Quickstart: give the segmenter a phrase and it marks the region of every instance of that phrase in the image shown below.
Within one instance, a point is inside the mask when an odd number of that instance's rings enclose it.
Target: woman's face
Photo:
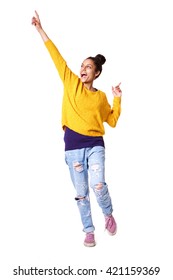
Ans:
[[[92,83],[93,81],[99,73],[99,71],[96,72],[96,67],[92,59],[88,59],[84,60],[81,66],[80,73],[80,77],[82,82],[85,83]]]

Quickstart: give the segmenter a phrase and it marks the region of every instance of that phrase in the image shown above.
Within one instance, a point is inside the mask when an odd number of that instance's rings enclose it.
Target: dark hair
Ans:
[[[106,58],[102,55],[100,54],[98,54],[94,57],[91,56],[86,59],[91,59],[94,63],[96,67],[96,72],[99,71],[100,71],[99,75],[95,77],[97,78],[99,77],[102,71],[102,65],[106,62]]]

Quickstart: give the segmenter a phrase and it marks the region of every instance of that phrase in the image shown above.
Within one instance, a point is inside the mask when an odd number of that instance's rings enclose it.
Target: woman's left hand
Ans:
[[[121,83],[118,84],[118,85],[114,87],[112,85],[112,93],[114,97],[121,97],[122,96],[122,92],[120,88]]]

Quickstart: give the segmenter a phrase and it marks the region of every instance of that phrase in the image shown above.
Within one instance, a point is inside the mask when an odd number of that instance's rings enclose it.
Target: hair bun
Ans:
[[[102,55],[101,54],[97,54],[95,57],[96,60],[99,61],[99,62],[102,66],[106,61],[106,58]]]

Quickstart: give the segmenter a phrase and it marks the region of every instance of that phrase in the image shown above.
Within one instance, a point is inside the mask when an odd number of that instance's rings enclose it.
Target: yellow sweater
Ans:
[[[62,124],[63,130],[66,126],[68,127],[76,132],[84,135],[93,136],[101,136],[105,134],[105,131],[103,123],[106,122],[112,127],[115,127],[120,114],[121,108],[121,97],[114,97],[113,101],[113,105],[112,109],[109,104],[105,93],[99,90],[95,92],[93,92],[85,88],[79,77],[70,70],[66,62],[56,47],[51,40],[47,40],[45,44],[57,69],[64,86],[64,92],[62,106]]]

